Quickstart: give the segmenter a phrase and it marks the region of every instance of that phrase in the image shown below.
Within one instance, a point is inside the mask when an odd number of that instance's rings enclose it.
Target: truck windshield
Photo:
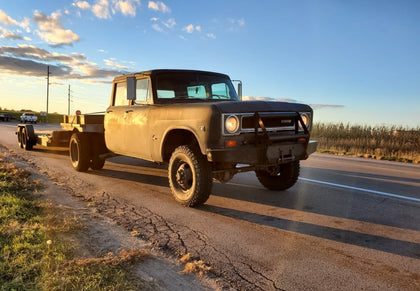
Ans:
[[[235,90],[230,80],[227,77],[210,74],[200,74],[187,72],[185,73],[181,73],[177,72],[172,74],[161,74],[156,77],[156,90],[158,102],[173,102],[204,101],[239,101]]]

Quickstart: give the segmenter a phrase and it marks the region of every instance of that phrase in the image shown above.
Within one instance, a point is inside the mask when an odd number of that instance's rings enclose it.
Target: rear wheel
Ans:
[[[262,185],[271,190],[280,191],[285,190],[293,186],[296,182],[299,176],[300,166],[299,161],[295,161],[290,163],[278,166],[280,168],[272,168],[268,170],[259,170],[255,171],[258,179]]]
[[[199,150],[191,146],[184,145],[176,148],[172,154],[169,164],[168,174],[169,178],[170,187],[175,200],[185,206],[190,207],[196,206],[205,203],[209,197],[211,192],[212,184],[211,168],[209,163]]]
[[[90,148],[89,139],[87,135],[83,133],[74,133],[71,137],[69,145],[69,149],[71,162],[73,167],[76,171],[83,172],[87,171],[90,165]]]
[[[106,152],[106,147],[104,138],[103,134],[92,134],[90,137],[90,143],[92,147],[91,159],[90,164],[90,168],[94,170],[98,170],[102,169],[105,163],[105,159],[101,159],[100,155]]]

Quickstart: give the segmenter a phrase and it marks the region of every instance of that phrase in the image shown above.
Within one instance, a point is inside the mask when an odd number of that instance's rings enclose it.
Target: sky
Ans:
[[[109,105],[112,80],[117,75],[153,69],[197,69],[224,73],[243,82],[244,100],[266,100],[304,103],[313,106],[315,122],[414,127],[420,127],[420,1],[416,0],[264,0],[256,1],[222,0],[171,0],[157,1],[135,0],[89,0],[85,1],[43,0],[0,0],[0,107],[4,109],[46,111],[47,99],[47,65],[50,69],[49,112],[67,113],[69,94],[71,114],[78,110],[84,113],[105,111]]]

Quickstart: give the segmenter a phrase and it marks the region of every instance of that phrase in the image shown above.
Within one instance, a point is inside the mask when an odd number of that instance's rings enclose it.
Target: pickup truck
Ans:
[[[34,113],[30,112],[26,112],[22,114],[20,118],[20,121],[24,123],[37,123],[37,119],[38,119],[36,115]]]
[[[32,125],[19,125],[17,133],[20,146],[29,149],[35,144],[51,145],[68,144],[72,166],[78,171],[97,170],[102,168],[107,157],[117,154],[168,164],[168,178],[171,191],[176,201],[185,206],[193,207],[205,203],[211,194],[213,179],[224,183],[230,180],[235,174],[253,170],[261,184],[270,190],[281,191],[292,187],[298,179],[301,160],[305,159],[316,150],[317,141],[310,141],[313,112],[310,106],[296,103],[256,101],[241,101],[237,94],[230,78],[224,74],[192,70],[152,70],[116,77],[113,82],[110,104],[104,116],[96,115],[65,116],[65,121],[62,125],[64,131],[54,132],[46,136],[34,133]]]

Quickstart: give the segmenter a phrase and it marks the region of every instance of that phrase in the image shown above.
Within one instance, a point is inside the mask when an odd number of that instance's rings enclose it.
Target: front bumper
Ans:
[[[296,160],[302,160],[307,159],[309,155],[316,151],[317,147],[317,141],[309,141],[309,144],[301,143],[275,144],[267,146],[259,145],[260,146],[252,145],[242,145],[237,147],[218,149],[207,149],[207,157],[210,162],[219,162],[240,164],[261,165],[265,165],[284,164]]]

